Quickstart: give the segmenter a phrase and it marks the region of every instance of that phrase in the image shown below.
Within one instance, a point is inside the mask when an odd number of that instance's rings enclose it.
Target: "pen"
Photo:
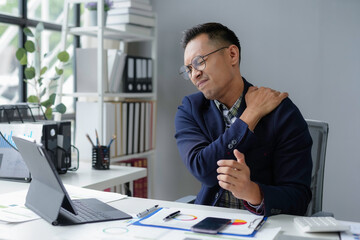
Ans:
[[[95,146],[90,137],[89,134],[86,134],[86,136],[92,145],[94,148]]]
[[[174,212],[170,214],[163,219],[163,221],[167,221],[177,216],[180,212],[181,211],[177,211],[175,212]]]
[[[98,147],[99,145],[100,144],[97,130],[95,129],[96,137],[96,141]]]
[[[148,214],[149,214],[154,211],[158,208],[158,205],[155,205],[154,207],[147,209],[142,212],[138,213],[136,216],[139,218],[141,218],[147,215]]]
[[[108,148],[110,148],[110,146],[115,139],[116,139],[116,135],[113,135],[113,137],[110,141],[108,145]]]

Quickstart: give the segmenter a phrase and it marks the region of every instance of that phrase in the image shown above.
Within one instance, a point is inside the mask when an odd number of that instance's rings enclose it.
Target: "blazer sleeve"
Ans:
[[[175,136],[179,152],[183,161],[187,168],[200,182],[208,187],[212,187],[218,184],[216,168],[218,168],[217,161],[221,159],[234,159],[233,150],[236,148],[243,152],[251,145],[254,135],[248,128],[247,124],[239,119],[235,121],[230,128],[223,132],[224,126],[223,119],[216,120],[214,113],[210,114],[209,111],[219,111],[210,107],[205,107],[201,104],[198,104],[192,99],[185,97],[178,109],[175,119],[175,125],[176,131]],[[210,115],[213,117],[206,117]]]
[[[273,129],[274,141],[274,146],[271,158],[272,160],[272,172],[273,180],[271,184],[266,184],[266,182],[257,182],[264,196],[265,215],[268,216],[276,214],[287,214],[304,215],[306,211],[312,195],[310,190],[312,166],[311,149],[312,145],[312,141],[307,124],[297,107],[287,98],[270,117],[269,127]]]

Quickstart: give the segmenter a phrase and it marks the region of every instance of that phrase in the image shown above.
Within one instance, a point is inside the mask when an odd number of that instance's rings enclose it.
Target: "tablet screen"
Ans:
[[[12,180],[19,181],[24,181],[29,182],[31,179],[30,173],[22,157],[16,148],[11,144],[15,144],[12,141],[11,136],[3,135],[0,131],[0,179]]]

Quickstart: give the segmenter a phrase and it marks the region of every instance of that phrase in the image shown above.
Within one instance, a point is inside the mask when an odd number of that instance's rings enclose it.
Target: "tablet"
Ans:
[[[0,131],[0,179],[5,180],[28,182],[32,181],[31,180],[31,176],[29,171],[22,157],[16,148],[11,136],[4,136]]]

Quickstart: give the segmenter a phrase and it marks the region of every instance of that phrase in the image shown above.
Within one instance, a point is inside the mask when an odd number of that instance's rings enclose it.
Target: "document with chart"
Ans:
[[[213,211],[211,212],[200,210],[195,209],[163,208],[159,209],[159,210],[133,224],[135,225],[174,229],[181,230],[190,231],[191,226],[199,222],[207,217],[229,218],[232,220],[230,224],[222,230],[219,234],[242,236],[253,236],[262,224],[265,219],[263,216],[259,216],[248,212],[240,213],[231,213],[217,212]],[[180,211],[176,216],[168,220],[164,221],[165,218],[173,213],[177,212]]]

